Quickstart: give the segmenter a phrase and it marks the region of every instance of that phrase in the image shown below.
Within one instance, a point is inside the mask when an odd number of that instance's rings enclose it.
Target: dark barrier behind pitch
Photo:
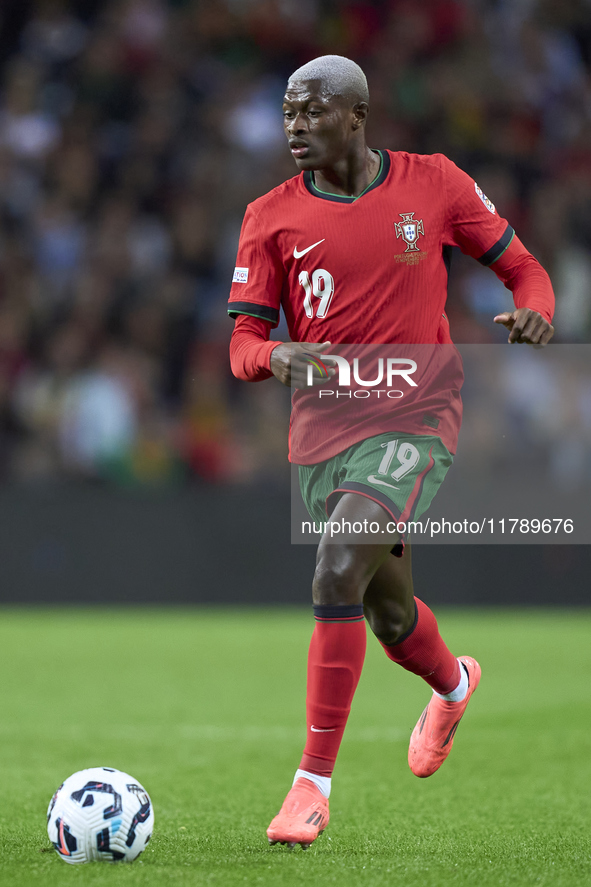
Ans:
[[[7,487],[0,494],[0,604],[13,604],[309,604],[315,547],[290,545],[290,494],[205,487],[156,493],[120,491],[94,486],[60,484],[43,487]],[[413,560],[416,594],[435,605],[589,605],[588,578],[591,565],[591,549],[586,546],[415,546]]]

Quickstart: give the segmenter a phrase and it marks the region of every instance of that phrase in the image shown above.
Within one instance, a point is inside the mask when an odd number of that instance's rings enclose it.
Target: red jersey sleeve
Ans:
[[[233,318],[243,315],[259,318],[268,322],[275,328],[278,324],[282,290],[284,279],[284,270],[279,250],[272,234],[266,231],[256,208],[251,204],[247,208],[243,221],[228,307],[228,314]]]
[[[499,216],[494,205],[482,191],[474,180],[447,158],[441,155],[446,176],[447,210],[446,238],[448,243],[459,246],[462,251],[476,259],[485,266],[490,266],[513,294],[515,306],[531,308],[539,313],[550,323],[554,310],[554,295],[548,274],[517,238],[513,229],[506,220]]]
[[[515,232],[505,219],[499,216],[494,205],[470,176],[461,170],[450,160],[440,154],[445,175],[447,213],[446,217],[445,238],[447,244],[457,246],[465,253],[487,266],[498,260],[513,239]]]
[[[492,269],[507,288],[511,290],[516,308],[527,307],[537,312],[550,323],[553,319],[555,304],[555,298],[551,282],[548,274],[531,253],[526,249],[516,235],[507,250],[503,253],[501,258],[492,265]]]
[[[282,342],[269,340],[270,327],[269,323],[254,317],[239,315],[236,321],[230,344],[230,359],[232,371],[237,378],[247,381],[259,381],[269,378],[273,375],[270,368],[271,351]]]

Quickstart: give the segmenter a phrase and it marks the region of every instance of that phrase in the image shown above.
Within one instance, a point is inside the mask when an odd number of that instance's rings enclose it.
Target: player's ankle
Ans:
[[[464,664],[460,661],[460,682],[454,690],[446,694],[434,693],[440,698],[446,701],[455,702],[460,702],[464,700],[468,691],[469,684],[468,673]]]
[[[315,784],[324,797],[329,798],[331,790],[331,777],[322,776],[318,774],[309,771],[298,769],[294,777],[294,784],[298,778],[303,778],[307,779]]]

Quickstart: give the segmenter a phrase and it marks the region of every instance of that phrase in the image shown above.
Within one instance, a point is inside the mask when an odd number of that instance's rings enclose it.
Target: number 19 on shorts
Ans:
[[[388,475],[394,456],[396,455],[399,466],[391,473],[391,477],[396,480],[400,480],[414,469],[418,463],[420,458],[420,454],[417,448],[409,442],[401,442],[399,446],[399,440],[393,440],[380,445],[387,450],[382,459],[378,471],[378,475]]]

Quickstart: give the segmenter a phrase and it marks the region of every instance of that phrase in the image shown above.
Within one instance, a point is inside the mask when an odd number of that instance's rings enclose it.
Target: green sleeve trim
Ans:
[[[513,230],[513,233],[509,242],[507,245],[497,257],[490,263],[491,265],[495,262],[499,260],[509,247],[511,244],[515,236],[515,232]]]
[[[230,317],[234,319],[240,315],[244,315],[258,318],[270,323],[274,326],[277,326],[279,321],[279,310],[268,306],[259,306],[255,303],[245,302],[231,302],[228,307],[228,313]]]
[[[509,224],[507,227],[502,237],[483,255],[478,259],[479,263],[487,267],[498,261],[510,245],[515,236],[515,232]]]

